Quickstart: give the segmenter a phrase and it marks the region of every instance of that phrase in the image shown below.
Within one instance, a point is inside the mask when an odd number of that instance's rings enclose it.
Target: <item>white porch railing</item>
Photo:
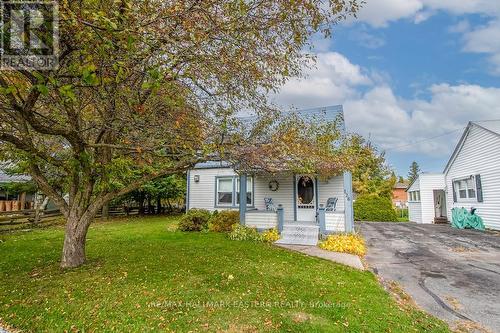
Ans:
[[[326,211],[325,209],[321,204],[318,210],[318,222],[320,227],[320,231],[322,234],[337,233],[347,232],[345,215],[345,211]]]
[[[345,215],[344,211],[339,212],[335,211],[336,212],[326,212],[325,215],[325,229],[327,233],[335,233],[346,232],[345,219]]]
[[[273,211],[261,210],[249,210],[251,211],[246,211],[245,216],[245,225],[249,227],[253,227],[259,229],[270,229],[278,227],[278,213]]]

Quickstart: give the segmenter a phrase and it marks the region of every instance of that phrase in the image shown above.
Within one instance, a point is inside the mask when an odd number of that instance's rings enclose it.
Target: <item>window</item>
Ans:
[[[239,176],[229,176],[227,177],[220,177],[216,178],[216,206],[221,206],[234,207],[239,205]],[[253,177],[247,177],[247,190],[246,201],[248,207],[253,205]]]
[[[233,183],[234,177],[226,177],[222,178],[217,178],[217,205],[226,206],[231,206],[233,203],[233,189],[234,191]]]
[[[413,191],[409,192],[409,201],[412,202],[420,202],[421,200],[420,195],[420,191]]]
[[[251,177],[247,177],[247,191],[246,200],[247,206],[252,206],[253,204],[253,178]],[[240,199],[239,192],[240,186],[239,182],[239,178],[236,178],[236,204],[239,205],[239,197]]]
[[[475,199],[476,197],[475,177],[471,176],[471,177],[455,180],[453,182],[453,188],[455,192],[456,198],[461,199],[467,200],[468,199]]]

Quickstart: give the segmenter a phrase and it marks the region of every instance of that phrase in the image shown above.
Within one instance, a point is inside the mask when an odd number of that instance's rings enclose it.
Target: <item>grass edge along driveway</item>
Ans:
[[[89,231],[87,247],[87,264],[74,270],[60,270],[59,264],[63,235],[62,227],[0,235],[0,321],[25,331],[179,331],[258,332],[262,331],[313,332],[449,332],[446,324],[420,311],[410,308],[401,309],[370,272],[362,272],[334,263],[281,249],[269,244],[231,241],[224,234],[208,233],[184,233],[175,231],[176,217],[156,217],[152,218],[134,218],[95,223]]]

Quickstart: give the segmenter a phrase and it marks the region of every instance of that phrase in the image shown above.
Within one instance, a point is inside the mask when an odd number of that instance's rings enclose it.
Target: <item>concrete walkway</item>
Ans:
[[[368,246],[368,252],[365,258],[371,269],[385,281],[397,281],[418,305],[428,312],[454,325],[458,322],[477,323],[493,332],[500,332],[500,237],[498,233],[455,229],[447,225],[404,223],[360,223],[359,226]]]
[[[316,246],[298,245],[276,244],[277,246],[302,253],[311,256],[317,257],[352,267],[361,270],[365,269],[359,257],[355,255],[328,251],[321,249]]]

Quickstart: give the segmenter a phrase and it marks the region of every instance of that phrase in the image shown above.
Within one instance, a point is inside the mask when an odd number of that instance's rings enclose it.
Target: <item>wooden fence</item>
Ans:
[[[38,222],[35,222],[35,210],[31,209],[29,210],[24,210],[4,212],[0,212],[0,233],[16,230],[30,229],[49,226],[64,223],[61,213],[57,209],[53,210],[46,210],[41,214]],[[137,207],[125,209],[122,207],[110,207],[109,212],[109,217],[134,215],[138,214],[139,209]],[[97,214],[96,218],[101,217],[101,214]]]
[[[51,225],[57,224],[62,216],[59,210],[47,210],[40,214],[40,218],[38,222],[35,223],[35,210],[24,210],[14,211],[0,212],[0,232],[5,232],[19,229],[23,229],[39,227],[43,227]]]

